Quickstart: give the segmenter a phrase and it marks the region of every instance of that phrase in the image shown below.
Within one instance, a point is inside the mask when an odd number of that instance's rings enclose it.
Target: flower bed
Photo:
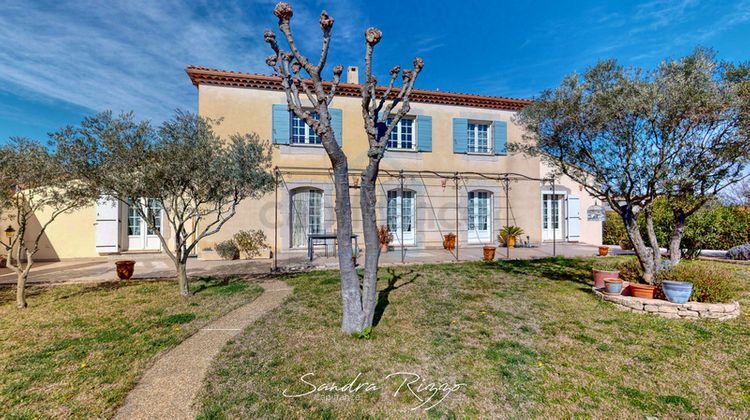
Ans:
[[[610,295],[603,293],[603,289],[593,288],[594,293],[602,299],[611,303],[620,309],[636,312],[656,314],[668,318],[703,319],[727,320],[737,318],[740,314],[739,302],[727,303],[712,303],[690,302],[683,304],[678,304],[670,302],[666,300],[654,299],[647,299],[621,295]]]

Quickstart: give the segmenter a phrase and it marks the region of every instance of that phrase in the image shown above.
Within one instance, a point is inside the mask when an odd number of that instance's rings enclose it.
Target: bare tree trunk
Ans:
[[[24,270],[17,272],[16,297],[16,305],[18,309],[26,308],[27,306],[25,290],[26,284],[27,282],[28,272]]]
[[[670,261],[672,266],[679,264],[681,257],[681,250],[680,246],[685,230],[685,213],[679,210],[674,210],[674,229],[670,239],[669,247]]]
[[[653,218],[653,214],[650,208],[644,209],[644,214],[646,221],[647,232],[652,254],[656,273],[661,267],[661,252],[657,237],[655,232]]]
[[[651,249],[646,246],[639,229],[636,218],[631,208],[621,209],[620,214],[623,220],[626,230],[631,241],[639,261],[643,269],[643,278],[646,283],[653,284],[655,271],[654,257],[653,257]]]
[[[185,297],[189,297],[192,294],[189,288],[189,284],[188,277],[186,271],[186,262],[179,261],[176,265],[177,278],[179,287],[180,294]]]
[[[369,161],[368,166],[361,176],[360,204],[363,220],[363,230],[366,248],[365,253],[365,269],[363,283],[363,303],[364,317],[362,329],[372,326],[377,299],[377,277],[380,252],[376,212],[377,197],[376,192],[376,182],[379,170],[380,158],[372,157]]]

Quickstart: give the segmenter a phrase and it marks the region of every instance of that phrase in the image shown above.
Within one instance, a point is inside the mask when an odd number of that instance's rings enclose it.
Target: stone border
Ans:
[[[620,309],[633,312],[655,314],[666,318],[679,319],[713,319],[722,321],[737,318],[740,314],[740,307],[738,302],[723,304],[715,304],[695,302],[688,302],[684,304],[678,304],[670,302],[666,300],[641,298],[629,296],[617,295],[608,295],[603,293],[603,289],[592,288],[595,294],[605,301],[610,302]]]

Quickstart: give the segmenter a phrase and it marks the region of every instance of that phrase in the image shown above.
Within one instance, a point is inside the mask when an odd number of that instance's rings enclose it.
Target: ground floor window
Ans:
[[[468,196],[468,206],[467,210],[468,216],[468,238],[469,242],[479,242],[486,243],[491,241],[492,219],[492,205],[491,201],[492,193],[485,191],[471,191]]]
[[[392,190],[387,192],[387,222],[389,229],[393,235],[395,244],[401,244],[402,240],[404,244],[414,245],[415,241],[415,192],[407,190],[402,191],[398,190]]]
[[[323,191],[311,188],[304,188],[293,191],[291,202],[292,237],[291,247],[307,247],[307,239],[309,234],[323,233]]]

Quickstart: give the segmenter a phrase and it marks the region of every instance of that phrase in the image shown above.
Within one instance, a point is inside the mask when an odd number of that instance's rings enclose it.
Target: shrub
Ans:
[[[665,280],[680,281],[684,281],[693,283],[693,290],[690,300],[710,303],[729,302],[735,299],[736,295],[735,285],[737,280],[734,272],[725,268],[721,267],[717,264],[706,264],[690,262],[684,262],[668,269],[660,271],[656,276],[657,283],[660,283]]]
[[[750,260],[750,242],[745,244],[736,246],[732,248],[727,251],[727,258],[734,260]]]
[[[248,231],[240,231],[233,236],[233,240],[238,250],[245,253],[248,258],[252,258],[260,255],[262,250],[269,248],[269,246],[266,242],[267,238],[263,230],[250,230]]]
[[[606,217],[603,223],[603,244],[608,245],[619,245],[623,238],[627,238],[627,234],[623,223],[620,216],[614,211],[606,211]]]
[[[593,264],[593,269],[597,270],[606,271],[619,271],[620,264],[617,259],[611,258],[602,258],[598,260]]]
[[[236,243],[232,239],[226,240],[216,244],[214,248],[220,257],[226,260],[233,260],[239,258],[239,250]]]
[[[619,278],[624,281],[632,283],[640,283],[642,280],[643,271],[641,266],[639,262],[636,258],[629,258],[627,261],[620,263],[619,268],[620,274]]]

